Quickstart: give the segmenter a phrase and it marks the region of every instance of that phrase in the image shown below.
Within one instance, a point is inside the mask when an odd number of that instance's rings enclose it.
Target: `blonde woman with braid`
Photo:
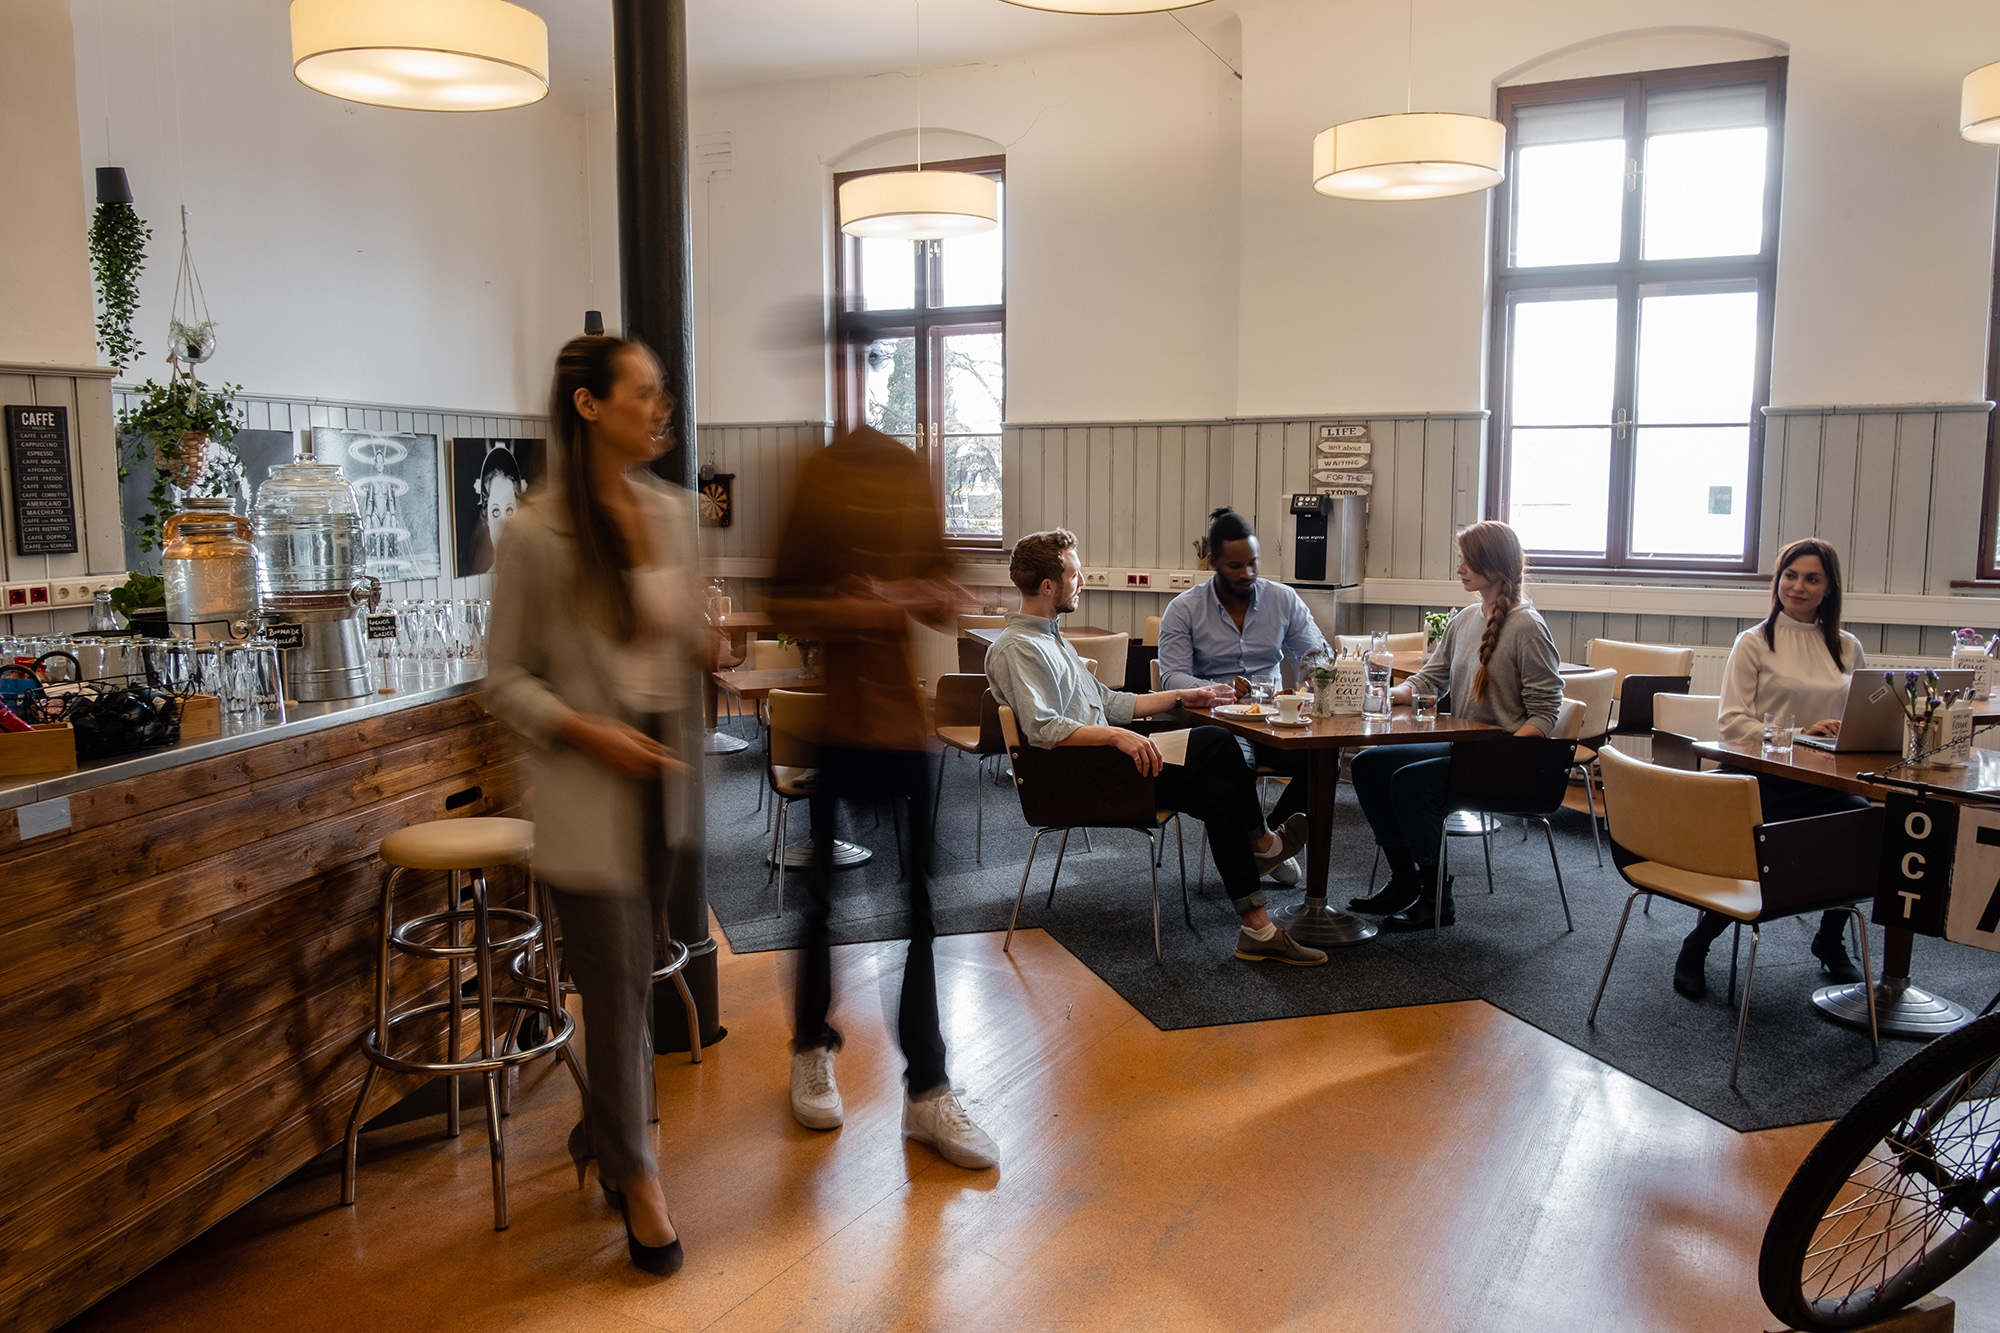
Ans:
[[[1526,562],[1515,530],[1501,521],[1484,521],[1464,529],[1458,536],[1458,575],[1463,587],[1481,599],[1452,616],[1439,645],[1422,670],[1393,692],[1394,702],[1407,703],[1415,687],[1435,693],[1448,685],[1455,716],[1501,726],[1520,737],[1551,735],[1563,697],[1558,654],[1547,626],[1522,593]],[[1393,874],[1382,892],[1350,904],[1357,911],[1385,914],[1385,930],[1430,929],[1437,910],[1439,925],[1453,924],[1455,911],[1449,883],[1445,885],[1440,908],[1435,894],[1451,748],[1450,744],[1375,746],[1360,751],[1351,767],[1357,797]]]

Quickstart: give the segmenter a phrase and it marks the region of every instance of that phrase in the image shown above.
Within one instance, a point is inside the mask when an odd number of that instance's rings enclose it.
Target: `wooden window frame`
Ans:
[[[917,340],[919,373],[916,386],[917,450],[925,455],[941,511],[945,502],[945,455],[934,405],[942,398],[932,349],[937,338],[951,332],[1000,333],[1005,361],[1006,273],[1003,255],[1001,302],[977,306],[938,306],[929,303],[942,286],[941,249],[934,241],[916,250],[915,306],[907,310],[862,311],[858,285],[851,280],[858,273],[859,240],[840,231],[836,215],[834,235],[835,267],[835,398],[837,431],[848,431],[865,423],[866,353],[870,342],[891,337],[912,337]],[[1005,185],[1005,157],[996,155],[926,163],[923,169],[988,175]],[[1000,536],[954,535],[946,539],[951,550],[995,553],[1004,547]],[[861,176],[916,169],[914,163],[838,173],[833,178],[836,201],[841,184]],[[1002,412],[1004,423],[1006,386],[1003,379]]]
[[[1511,409],[1509,399],[1512,311],[1522,295],[1586,288],[1614,288],[1618,302],[1618,343],[1611,426],[1613,431],[1605,555],[1531,553],[1537,568],[1706,575],[1756,571],[1760,544],[1761,487],[1769,389],[1781,188],[1787,57],[1772,58],[1502,87],[1496,95],[1496,116],[1506,125],[1508,174],[1494,194],[1489,372],[1494,412],[1486,495],[1487,513],[1503,518],[1509,513]],[[1604,264],[1516,267],[1510,262],[1514,212],[1515,111],[1524,106],[1623,97],[1629,171],[1643,173],[1646,94],[1667,89],[1747,83],[1765,81],[1768,140],[1762,247],[1758,255],[1645,261],[1640,257],[1644,191],[1628,185],[1619,260]],[[1745,493],[1745,539],[1742,557],[1636,556],[1630,552],[1634,462],[1639,424],[1634,418],[1639,299],[1645,288],[1706,284],[1750,286],[1760,294]],[[1626,426],[1616,424],[1622,410]]]

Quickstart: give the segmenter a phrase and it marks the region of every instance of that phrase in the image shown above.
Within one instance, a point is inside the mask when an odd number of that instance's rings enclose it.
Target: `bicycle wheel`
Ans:
[[[2000,1235],[2000,1027],[1998,1014],[1939,1039],[1887,1075],[1824,1135],[1798,1168],[1773,1211],[1759,1254],[1759,1287],[1770,1310],[1799,1330],[1844,1330],[1876,1320],[1919,1300],[1969,1264]]]

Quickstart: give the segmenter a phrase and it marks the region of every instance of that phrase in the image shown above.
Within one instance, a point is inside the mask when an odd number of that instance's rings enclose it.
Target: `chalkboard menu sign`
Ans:
[[[23,555],[74,553],[79,550],[75,507],[71,481],[66,408],[58,406],[8,406],[4,407],[17,553]]]

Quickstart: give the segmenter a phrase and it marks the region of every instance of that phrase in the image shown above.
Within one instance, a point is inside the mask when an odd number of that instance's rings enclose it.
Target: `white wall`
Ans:
[[[237,382],[254,392],[498,410],[535,411],[559,341],[580,328],[592,277],[586,267],[584,111],[593,110],[596,302],[617,323],[615,215],[610,206],[610,116],[604,83],[556,79],[563,94],[518,110],[460,115],[410,113],[358,106],[312,92],[292,77],[286,5],[225,0],[74,0],[77,109],[69,143],[71,181],[106,160],[128,167],[139,211],[154,231],[135,329],[147,354],[128,377],[164,376],[165,334],[179,252],[178,204],[188,206],[194,258],[219,335],[218,355],[202,371],[204,379]]]
[[[68,0],[0,0],[0,50],[5,59],[0,85],[0,182],[5,182],[5,202],[0,211],[0,361],[81,365],[96,364],[83,196],[76,170],[78,154]]]
[[[1008,416],[1017,420],[1216,416],[1228,412],[1235,398],[1237,81],[1217,59],[1171,26],[1155,20],[1130,40],[929,71],[923,82],[924,124],[996,142],[1007,154],[1009,359]],[[729,135],[734,149],[729,180],[695,183],[701,413],[713,422],[823,419],[829,408],[822,360],[774,345],[802,308],[821,301],[829,280],[834,166],[880,135],[905,134],[917,123],[915,79],[893,73],[871,78],[815,80],[698,94],[692,112],[697,136]]]
[[[1009,419],[1062,422],[1477,410],[1484,402],[1489,197],[1385,205],[1323,199],[1308,184],[1311,137],[1330,123],[1403,107],[1407,63],[1405,10],[1314,0],[1242,0],[1241,83],[1185,35],[1157,20],[1136,20],[1114,41],[929,73],[925,121],[1005,144],[1014,216],[1009,243]],[[1425,108],[1490,113],[1496,84],[1789,51],[1790,68],[1772,398],[1775,405],[1961,402],[1982,398],[1996,155],[1956,136],[1958,79],[1971,66],[2000,56],[2000,10],[1960,0],[1890,13],[1860,0],[1518,0],[1428,0],[1417,8],[1415,102]],[[710,421],[808,420],[826,414],[825,374],[817,360],[772,349],[766,318],[825,289],[831,164],[857,143],[907,130],[914,118],[909,80],[892,75],[771,85],[697,94],[696,132],[731,131],[736,154],[732,178],[709,187],[713,222],[698,235],[698,264],[705,264],[703,414]]]

